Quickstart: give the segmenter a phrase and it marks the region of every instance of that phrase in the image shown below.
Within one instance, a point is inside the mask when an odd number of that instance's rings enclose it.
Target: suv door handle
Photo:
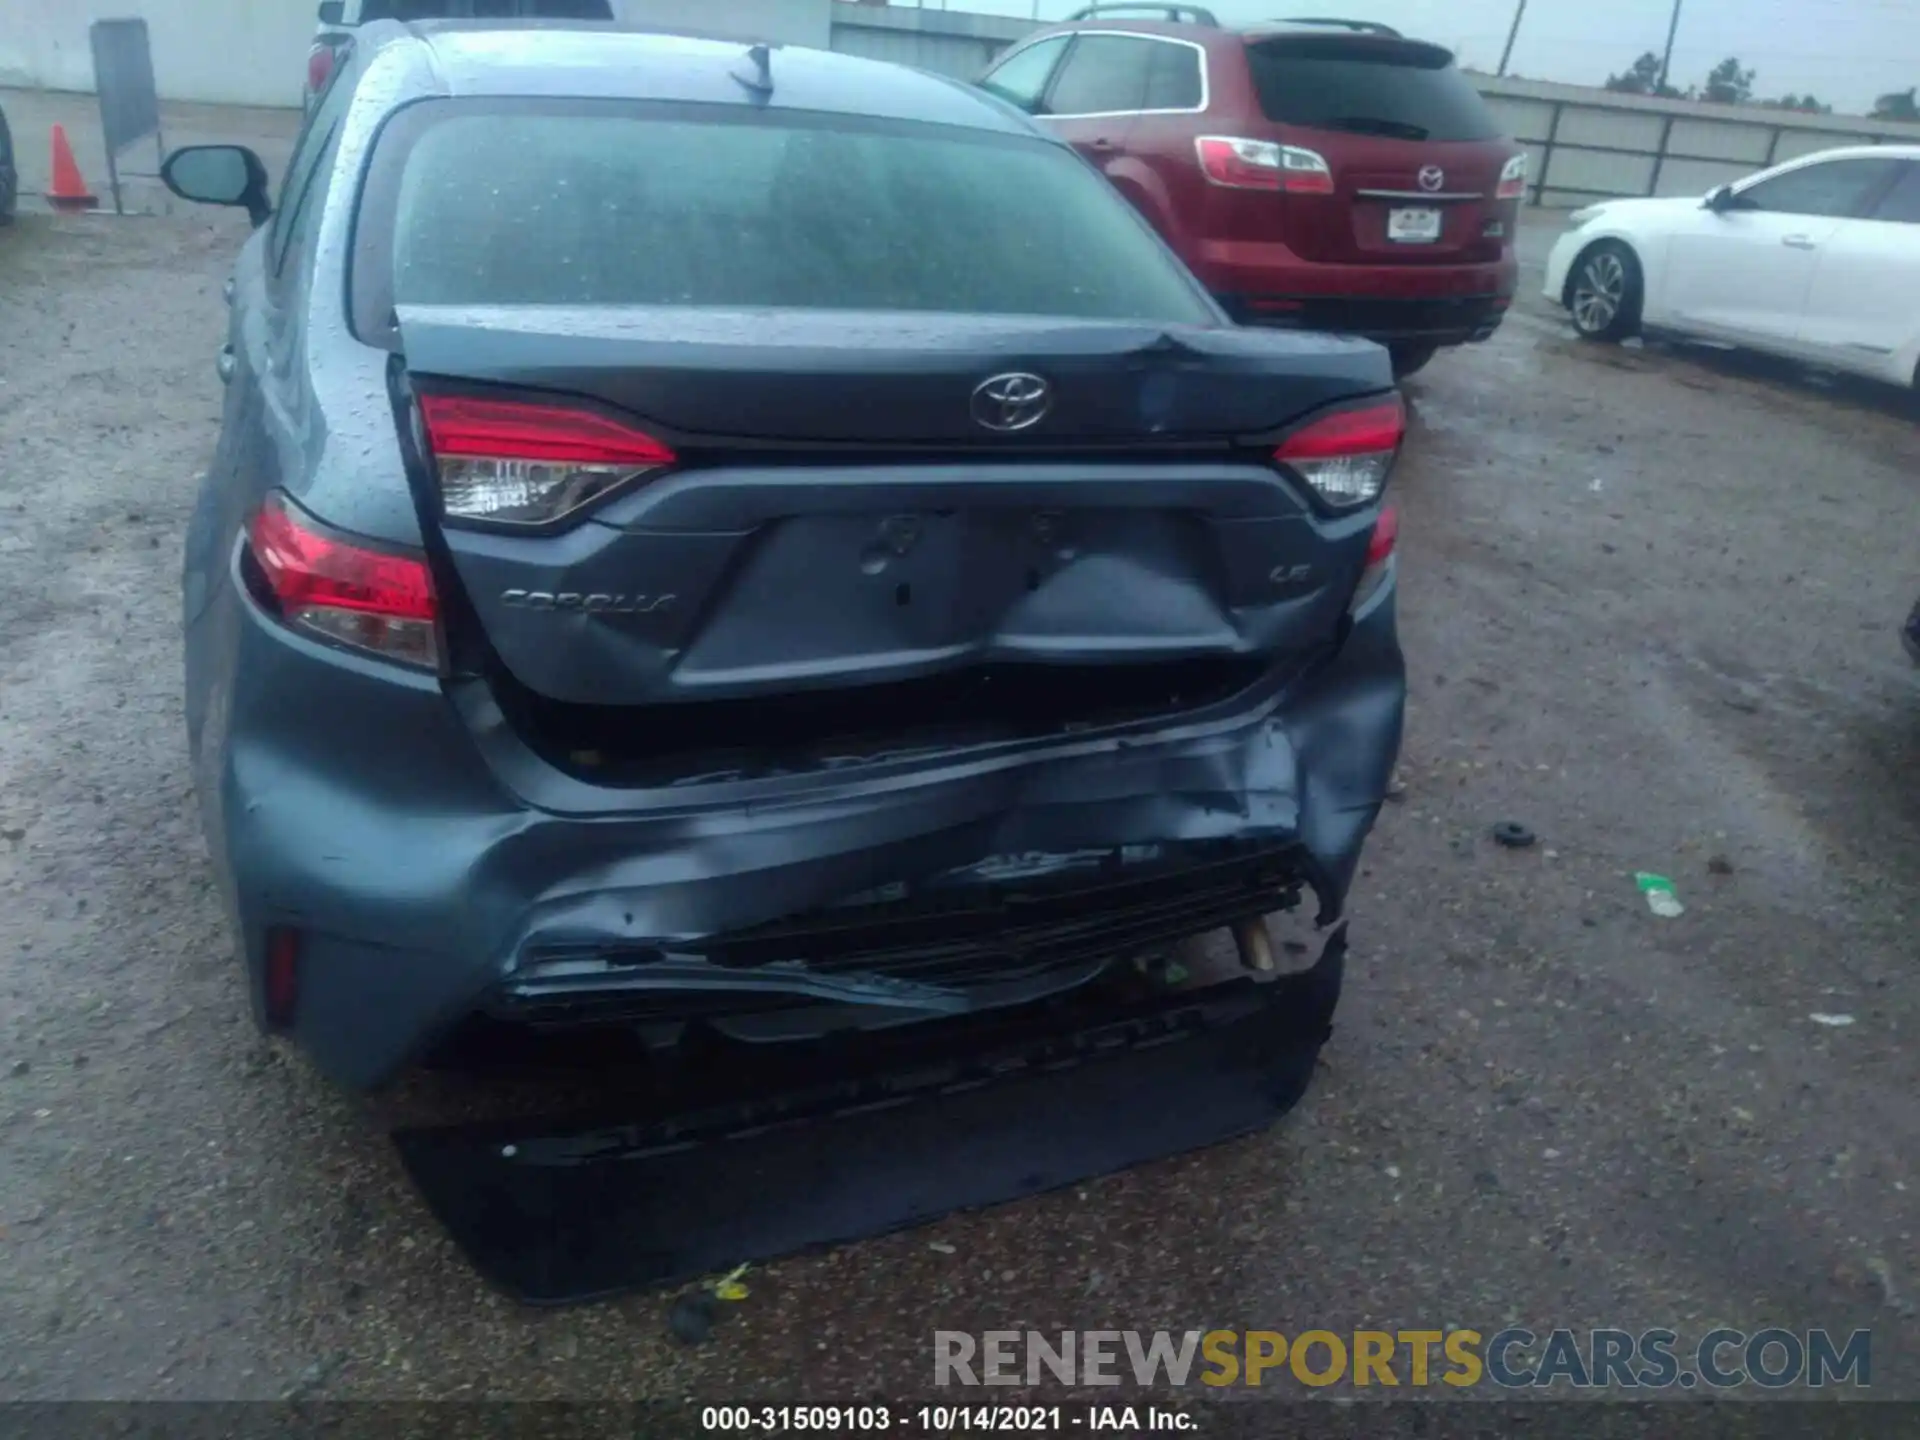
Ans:
[[[235,351],[230,343],[221,346],[216,359],[216,369],[222,384],[230,383],[236,368]]]
[[[1118,148],[1115,142],[1105,136],[1095,138],[1089,142],[1089,148],[1102,152],[1109,152]]]
[[[1804,235],[1790,235],[1782,238],[1781,244],[1789,247],[1804,250],[1812,250],[1816,248],[1816,244],[1811,237]]]

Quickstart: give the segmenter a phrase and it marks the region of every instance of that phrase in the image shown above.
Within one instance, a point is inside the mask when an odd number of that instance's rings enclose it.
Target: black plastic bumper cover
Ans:
[[[1356,335],[1383,343],[1419,343],[1456,344],[1488,338],[1503,321],[1511,298],[1494,294],[1419,300],[1405,300],[1340,297],[1228,297],[1227,306],[1241,324]]]
[[[726,1066],[725,1088],[668,1114],[610,1123],[516,1123],[400,1131],[394,1137],[406,1167],[436,1214],[483,1276],[527,1303],[564,1305],[922,1224],[952,1211],[1008,1201],[1251,1133],[1293,1108],[1307,1088],[1340,991],[1346,940],[1341,926],[1311,970],[1265,983],[1244,979],[1114,1013],[1065,1032],[1039,1014],[999,1018],[932,1038],[922,1028],[856,1039],[800,1076],[784,1053]]]

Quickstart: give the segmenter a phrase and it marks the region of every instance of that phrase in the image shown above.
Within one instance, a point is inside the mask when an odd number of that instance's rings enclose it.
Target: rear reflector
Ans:
[[[552,522],[630,481],[675,464],[673,449],[648,433],[593,411],[541,404],[430,394],[420,397],[421,415],[438,474],[444,514],[449,518],[525,525]]]
[[[1379,497],[1405,433],[1405,411],[1398,394],[1324,415],[1287,437],[1274,452],[1274,459],[1298,473],[1324,501],[1337,506],[1361,505]]]
[[[1397,508],[1385,505],[1380,512],[1370,537],[1366,563],[1349,606],[1349,613],[1357,612],[1381,589],[1390,573],[1397,545],[1398,527]]]
[[[336,56],[332,46],[317,43],[310,51],[307,74],[307,88],[310,95],[317,96],[324,90],[335,66]]]
[[[361,547],[323,530],[282,492],[274,491],[264,501],[251,526],[248,547],[275,608],[285,623],[336,643],[410,665],[431,669],[438,665],[438,609],[430,574],[423,558]]]
[[[1330,168],[1321,154],[1301,148],[1239,137],[1200,136],[1195,143],[1203,173],[1212,183],[1230,188],[1256,189],[1305,194],[1333,194],[1334,186]]]
[[[290,927],[270,927],[266,934],[263,997],[265,1016],[268,1027],[278,1032],[292,1028],[297,1008],[301,932]]]
[[[1381,511],[1370,538],[1366,565],[1371,568],[1391,558],[1397,548],[1398,522],[1397,508],[1393,506],[1384,506]]]

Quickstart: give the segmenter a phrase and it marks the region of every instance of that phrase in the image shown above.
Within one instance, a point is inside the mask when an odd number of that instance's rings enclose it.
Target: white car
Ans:
[[[1568,310],[1582,337],[1615,341],[1644,329],[1733,344],[1905,386],[1920,386],[1920,144],[1834,149],[1797,159],[1697,198],[1626,199],[1596,204],[1573,213],[1548,262],[1544,294]]]

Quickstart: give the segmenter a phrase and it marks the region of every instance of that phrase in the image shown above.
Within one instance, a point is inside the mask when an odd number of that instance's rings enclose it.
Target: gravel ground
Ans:
[[[1895,635],[1920,579],[1920,434],[1903,403],[1749,362],[1577,345],[1536,307],[1486,345],[1442,357],[1412,387],[1417,426],[1396,483],[1403,512],[1403,629],[1413,677],[1403,798],[1386,812],[1353,899],[1355,951],[1339,1025],[1314,1090],[1293,1117],[1263,1137],[1034,1201],[766,1269],[711,1345],[680,1349],[665,1336],[660,1296],[554,1313],[520,1310],[478,1284],[405,1183],[379,1125],[385,1112],[339,1095],[252,1032],[187,795],[176,623],[181,534],[218,417],[219,286],[243,226],[212,212],[125,220],[28,216],[0,239],[0,1257],[0,1397],[731,1397],[799,1392],[840,1399],[927,1390],[934,1328],[1450,1327],[1872,1327],[1875,1392],[1920,1397],[1915,960],[1920,932],[1920,684]],[[1639,869],[1673,876],[1687,913],[1656,919],[1634,887]],[[1533,849],[1497,849],[1487,827],[1512,818],[1539,832]]]

